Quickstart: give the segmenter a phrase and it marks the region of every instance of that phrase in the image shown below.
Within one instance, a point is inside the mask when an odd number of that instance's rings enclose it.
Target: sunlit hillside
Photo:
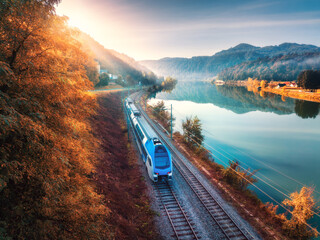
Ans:
[[[83,46],[83,49],[88,52],[91,52],[92,57],[100,64],[100,69],[109,73],[112,74],[121,76],[124,79],[130,78],[133,84],[137,84],[140,82],[143,84],[151,84],[156,82],[157,76],[152,72],[145,67],[141,65],[132,58],[126,55],[111,49],[107,49],[96,41],[86,33],[80,32],[77,38],[79,39]]]

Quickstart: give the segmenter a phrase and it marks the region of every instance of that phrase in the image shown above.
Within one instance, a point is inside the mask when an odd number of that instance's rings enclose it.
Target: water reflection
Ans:
[[[275,95],[271,93],[260,91],[248,91],[251,90],[246,87],[230,86],[223,85],[225,86],[217,86],[218,92],[225,96],[241,102],[246,106],[248,106],[248,111],[254,111],[273,112],[279,114],[289,114],[294,112],[294,99],[288,99],[288,101],[284,101],[279,95]]]
[[[302,100],[296,100],[295,103],[295,113],[300,117],[305,119],[306,118],[316,118],[319,113],[320,104],[315,102],[306,101]]]
[[[204,142],[206,147],[212,152],[216,162],[223,165],[227,164],[229,160],[238,160],[245,168],[259,169],[258,177],[282,189],[287,194],[300,190],[302,182],[308,186],[315,186],[316,190],[314,195],[317,202],[320,202],[320,182],[319,173],[320,165],[318,149],[320,142],[320,130],[319,103],[297,100],[259,91],[251,92],[244,87],[228,86],[217,86],[202,82],[181,83],[170,93],[159,93],[153,101],[164,100],[167,107],[173,105],[173,115],[177,118],[175,130],[181,131],[181,121],[191,114],[197,115],[203,124],[205,138]],[[279,202],[283,201],[285,196],[260,180],[255,184]],[[257,195],[265,202],[273,201],[268,197],[254,188]],[[320,226],[320,218],[314,218],[310,223]]]
[[[217,86],[207,82],[182,82],[177,84],[176,88],[170,93],[158,93],[156,97],[169,100],[190,101],[197,103],[211,103],[216,106],[230,110],[235,113],[240,114],[248,113],[252,111],[271,112],[281,115],[295,113],[302,118],[316,118],[319,114],[319,103],[293,99],[267,92],[259,91],[254,91],[243,86],[226,86],[228,85]]]

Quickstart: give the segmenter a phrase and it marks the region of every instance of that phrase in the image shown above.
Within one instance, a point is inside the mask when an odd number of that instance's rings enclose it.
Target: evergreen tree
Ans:
[[[319,89],[320,87],[320,71],[307,70],[301,72],[298,77],[297,85],[302,88],[307,89]]]

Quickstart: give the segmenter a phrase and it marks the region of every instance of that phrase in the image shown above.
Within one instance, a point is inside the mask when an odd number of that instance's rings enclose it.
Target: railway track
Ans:
[[[156,183],[154,184],[158,193],[160,199],[163,207],[173,229],[175,237],[179,240],[195,239],[199,239],[197,236],[197,232],[194,231],[193,226],[189,219],[187,215],[181,206],[173,190],[170,185],[166,182],[162,182],[160,183]]]
[[[174,164],[193,191],[201,202],[212,218],[217,224],[225,235],[227,239],[238,240],[244,240],[249,239],[232,219],[229,215],[215,199],[211,194],[201,182],[193,173],[187,165],[183,163],[183,161],[175,159]]]
[[[226,238],[232,240],[237,240],[254,239],[253,235],[249,237],[246,235],[251,235],[248,231],[247,234],[244,233],[232,218],[223,208],[211,193],[207,189],[201,182],[201,181],[185,163],[183,159],[179,155],[176,151],[171,145],[162,135],[163,135],[154,125],[151,121],[146,115],[146,114],[138,103],[139,108],[141,112],[149,123],[152,128],[158,133],[161,138],[166,144],[170,150],[173,157],[173,162],[176,168],[181,174],[187,183],[196,195],[200,201],[212,218],[216,223],[222,231]]]

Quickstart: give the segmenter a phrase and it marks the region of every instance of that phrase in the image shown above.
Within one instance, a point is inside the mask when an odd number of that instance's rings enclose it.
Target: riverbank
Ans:
[[[263,92],[268,92],[280,95],[286,97],[303,100],[316,102],[320,103],[320,92],[308,92],[298,88],[281,88],[277,89],[268,87],[260,89]]]
[[[223,180],[223,176],[222,172],[223,166],[209,159],[207,154],[204,154],[206,150],[201,152],[192,150],[184,143],[183,138],[179,132],[174,132],[173,143],[177,149],[186,156],[194,166],[198,168],[207,179],[220,193],[226,201],[236,209],[241,216],[249,222],[264,239],[288,239],[283,234],[280,224],[268,210],[262,202],[257,198],[255,194],[248,190],[244,191],[238,190],[231,186]],[[152,114],[152,109],[148,105],[147,110],[148,115],[153,119],[155,118]],[[144,97],[139,101],[142,106],[144,105]],[[158,124],[163,124],[158,118],[157,120]],[[163,131],[169,135],[165,130]]]
[[[121,93],[100,92],[97,96],[99,107],[96,114],[91,120],[93,132],[95,136],[99,141],[100,149],[96,172],[94,176],[94,181],[97,185],[99,194],[104,196],[106,206],[110,211],[107,218],[107,222],[113,235],[110,239],[159,239],[154,222],[154,213],[150,207],[150,201],[147,195],[147,188],[142,176],[134,148],[128,140],[127,133],[127,129],[121,106]]]
[[[220,191],[221,196],[238,211],[239,214],[252,225],[259,234],[265,239],[289,239],[284,236],[280,225],[278,221],[274,219],[272,215],[268,211],[263,203],[251,192],[248,190],[243,192],[232,187],[223,180],[222,172],[223,166],[200,156],[188,148],[188,147],[184,142],[181,134],[176,132],[174,135],[174,142],[176,147],[191,161],[193,165],[197,167],[208,180],[213,185]]]
[[[289,87],[285,86],[277,88],[275,86],[276,83],[279,84],[285,84],[281,82],[278,83],[276,82],[272,82],[272,87],[268,86],[264,87],[260,87],[262,79],[261,81],[257,80],[254,80],[257,82],[242,81],[238,80],[240,81],[216,81],[215,83],[216,85],[241,86],[246,86],[248,89],[248,91],[252,91],[257,92],[261,91],[261,95],[262,97],[264,92],[268,92],[286,97],[290,97],[290,98],[309,101],[316,102],[320,103],[320,90],[316,90],[315,92],[311,92],[301,88],[297,87]]]

